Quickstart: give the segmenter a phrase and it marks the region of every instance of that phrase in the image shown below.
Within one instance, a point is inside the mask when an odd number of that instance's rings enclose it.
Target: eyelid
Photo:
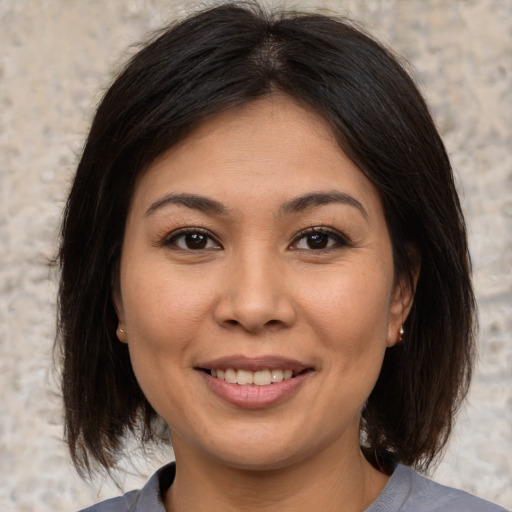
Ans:
[[[349,238],[349,237],[337,230],[331,227],[323,226],[312,226],[305,228],[301,229],[293,239],[289,247],[293,250],[293,246],[297,244],[301,239],[308,235],[317,233],[322,234],[328,235],[335,239],[338,243],[336,247],[330,247],[323,249],[315,249],[317,250],[309,249],[312,251],[318,252],[331,250],[341,246],[353,246],[353,242]]]
[[[179,228],[165,235],[162,239],[159,245],[163,247],[168,247],[173,246],[180,250],[185,250],[177,246],[174,242],[178,237],[193,233],[198,234],[202,234],[206,236],[215,243],[218,247],[214,248],[217,250],[223,248],[222,245],[216,237],[208,230],[204,228],[196,227],[187,227]],[[199,252],[201,249],[194,249]],[[212,250],[211,249],[203,249],[201,250]]]
[[[289,246],[290,249],[295,250],[293,246],[297,244],[300,240],[306,236],[317,233],[327,235],[331,237],[337,242],[334,247],[328,247],[324,249],[309,249],[312,251],[318,252],[330,250],[345,246],[353,246],[353,242],[346,235],[331,227],[325,226],[312,226],[302,229],[296,234]],[[177,249],[182,249],[174,243],[178,237],[193,233],[198,233],[206,236],[218,247],[214,248],[218,250],[223,248],[218,238],[207,229],[199,227],[188,226],[176,229],[162,237],[158,244],[160,247],[168,247],[173,246]],[[200,249],[195,250],[200,251]]]

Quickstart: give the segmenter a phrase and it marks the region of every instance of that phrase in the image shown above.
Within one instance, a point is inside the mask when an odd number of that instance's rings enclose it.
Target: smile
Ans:
[[[257,371],[253,371],[241,369],[229,368],[225,370],[221,369],[213,369],[209,371],[211,376],[229,383],[241,385],[249,385],[266,386],[278,383],[290,379],[295,376],[293,370],[289,369],[265,369]]]
[[[312,365],[284,357],[266,356],[257,357],[232,356],[203,362],[194,367],[210,391],[225,402],[240,408],[257,409],[276,405],[292,398],[295,394],[316,371]]]

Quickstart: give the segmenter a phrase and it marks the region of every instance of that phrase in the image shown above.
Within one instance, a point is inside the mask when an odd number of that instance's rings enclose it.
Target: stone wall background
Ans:
[[[62,441],[62,417],[56,376],[51,361],[55,319],[56,280],[46,264],[56,251],[57,228],[63,203],[94,107],[114,71],[131,51],[126,48],[199,2],[143,0],[0,0],[0,391],[2,410],[0,421],[0,511],[71,511],[120,492],[105,477],[86,485],[74,473]],[[512,0],[391,0],[301,1],[285,5],[316,6],[337,10],[365,23],[370,31],[408,59],[415,68],[416,78],[421,82],[452,159],[457,174],[469,227],[481,321],[479,364],[467,405],[460,415],[450,446],[434,477],[441,482],[460,487],[512,509],[512,37]],[[127,461],[128,475],[120,480],[125,489],[139,486],[152,471],[151,463],[140,463],[135,470]]]

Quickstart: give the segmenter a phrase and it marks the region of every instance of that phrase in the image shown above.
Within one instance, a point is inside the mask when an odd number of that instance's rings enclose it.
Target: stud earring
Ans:
[[[399,328],[397,339],[397,343],[403,343],[404,339],[403,338],[404,332],[403,325]]]

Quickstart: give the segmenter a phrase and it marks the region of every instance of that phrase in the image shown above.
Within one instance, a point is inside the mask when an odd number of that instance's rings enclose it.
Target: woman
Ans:
[[[393,56],[360,30],[343,21],[319,15],[267,15],[254,6],[221,5],[174,25],[140,51],[108,90],[97,111],[66,207],[61,243],[60,338],[64,356],[63,381],[67,439],[75,465],[83,474],[98,465],[114,468],[126,435],[133,434],[142,444],[163,440],[163,426],[169,429],[177,462],[161,469],[143,489],[90,508],[95,511],[284,510],[410,511],[426,510],[502,510],[466,493],[434,484],[412,470],[428,468],[448,440],[454,414],[466,392],[470,378],[474,335],[474,306],[465,229],[448,158],[421,95]]]

